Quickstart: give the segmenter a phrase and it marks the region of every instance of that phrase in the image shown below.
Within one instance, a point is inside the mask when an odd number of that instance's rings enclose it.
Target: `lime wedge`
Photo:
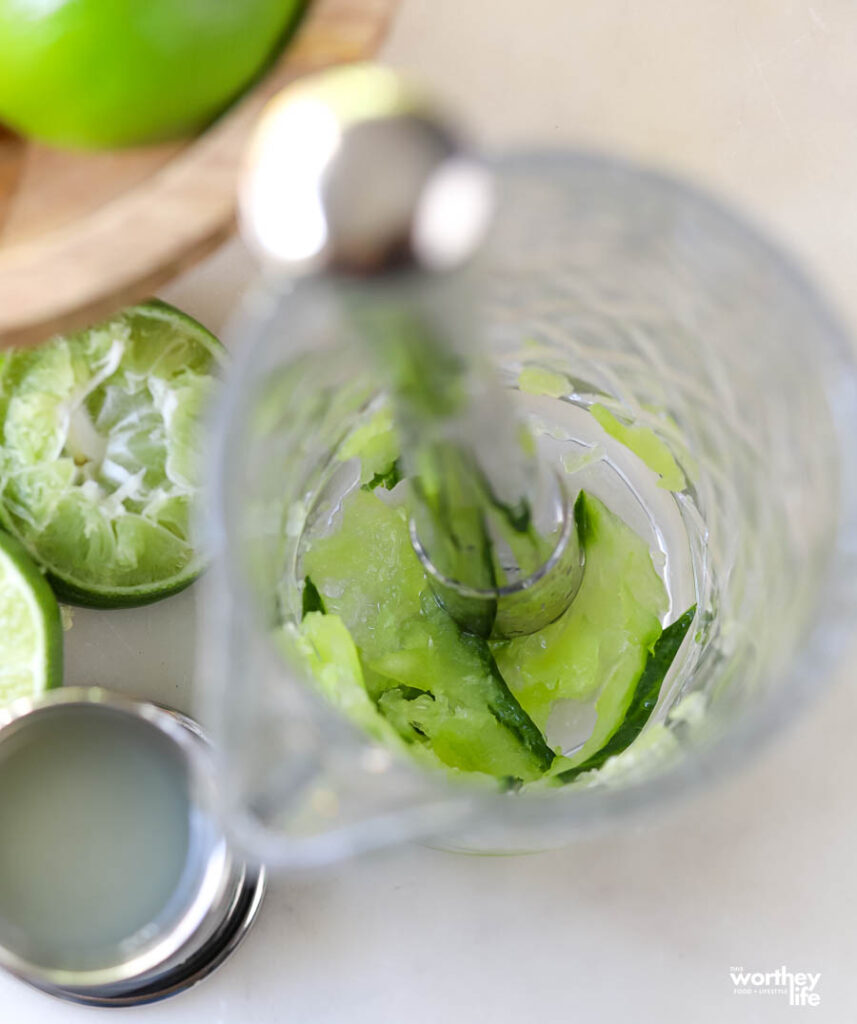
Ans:
[[[24,549],[14,538],[0,532],[0,707],[20,697],[32,697],[62,683],[62,669],[63,634],[59,607],[51,588]]]
[[[66,601],[100,608],[145,604],[185,588],[203,568],[192,535],[193,508],[197,493],[203,412],[216,387],[216,373],[225,356],[221,344],[197,322],[164,303],[153,301],[129,309],[100,325],[73,335],[56,337],[37,349],[0,353],[0,522],[45,570],[58,596]]]

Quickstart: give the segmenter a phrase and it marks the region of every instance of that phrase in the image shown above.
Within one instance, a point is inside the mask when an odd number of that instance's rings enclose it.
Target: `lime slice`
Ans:
[[[62,683],[62,669],[63,634],[59,607],[51,588],[24,549],[14,538],[0,532],[0,707],[20,697],[32,697]]]
[[[221,344],[198,323],[164,303],[153,301],[127,310],[98,326],[67,337],[56,337],[38,349],[0,353],[0,522],[45,570],[58,596],[67,602],[99,607],[132,606],[160,599],[187,586],[203,568],[192,538],[193,507],[198,491],[198,464],[203,412],[216,386],[215,373],[225,357]]]

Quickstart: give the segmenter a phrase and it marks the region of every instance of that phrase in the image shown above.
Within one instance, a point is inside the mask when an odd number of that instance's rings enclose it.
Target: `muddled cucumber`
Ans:
[[[556,773],[555,778],[561,783],[571,782],[583,773],[599,768],[610,758],[626,750],[642,731],[657,704],[664,679],[682,644],[696,613],[695,604],[664,630],[649,654],[645,667],[637,682],[624,715],[616,721],[614,731],[600,748],[582,760],[578,757],[561,759],[564,764],[571,765]]]
[[[623,422],[601,403],[591,405],[590,412],[605,432],[622,444],[641,459],[648,467],[659,475],[658,486],[670,491],[683,491],[687,485],[686,477],[667,444],[650,428],[632,423]]]
[[[378,712],[366,690],[361,663],[350,632],[339,616],[313,611],[307,613],[300,624],[288,623],[277,629],[274,640],[287,660],[305,666],[320,691],[332,705],[379,742],[395,745],[400,742],[397,733]]]
[[[624,694],[642,673],[649,651],[661,634],[661,617],[667,609],[667,592],[653,565],[647,544],[597,498],[582,491],[575,504],[576,524],[585,559],[583,578],[576,599],[557,621],[532,635],[491,643],[500,671],[514,694],[534,720],[543,728],[556,700],[590,701],[596,697],[599,720],[590,740],[596,750],[605,738],[603,731],[614,721]]]
[[[325,694],[345,713],[379,739],[406,745],[423,763],[438,762],[457,771],[490,775],[507,783],[529,782],[548,775],[561,784],[599,766],[633,742],[650,716],[665,676],[693,620],[694,608],[662,632],[661,623],[668,597],[644,541],[595,497],[582,491],[575,505],[576,525],[585,556],[584,577],[576,600],[559,620],[537,633],[512,640],[490,641],[464,631],[437,601],[410,543],[406,511],[363,487],[346,495],[331,532],[313,539],[303,554],[303,623],[286,629]],[[572,758],[557,757],[542,732],[556,700],[594,701],[597,718],[592,734]]]
[[[372,489],[388,477],[399,458],[399,445],[393,422],[392,413],[388,405],[384,405],[351,432],[337,452],[337,459],[344,462],[359,457],[361,470],[361,484]]]
[[[345,621],[359,653],[367,690],[379,711],[407,742],[427,746],[444,765],[462,770],[527,780],[541,776],[555,757],[538,729],[505,684],[486,641],[463,632],[437,602],[410,543],[405,514],[368,491],[357,490],[344,500],[337,527],[327,536],[316,539],[304,555],[303,568],[327,610]]]
[[[486,643],[479,637],[462,633],[450,616],[427,593],[421,616],[403,625],[400,648],[368,663],[371,672],[368,683],[383,713],[400,725],[405,738],[427,743],[441,761],[452,767],[527,780],[540,776],[550,765],[555,757],[541,733],[506,686]]]
[[[347,626],[363,659],[368,662],[400,647],[403,624],[418,617],[422,608],[422,594],[426,586],[425,575],[411,544],[404,509],[385,504],[376,494],[359,489],[346,495],[334,529],[329,534],[314,539],[303,555],[303,572],[311,580],[327,610],[340,616]]]
[[[393,490],[403,477],[400,459],[396,458],[391,464],[382,471],[376,472],[371,479],[362,485],[363,489],[371,491],[380,486],[389,491]]]

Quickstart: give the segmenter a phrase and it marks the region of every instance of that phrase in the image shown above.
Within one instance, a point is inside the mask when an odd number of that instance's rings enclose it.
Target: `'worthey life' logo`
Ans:
[[[729,972],[735,995],[780,995],[787,996],[789,1005],[815,1007],[820,1005],[821,997],[817,987],[821,976],[821,972],[794,972],[783,966],[773,971],[747,971],[742,967],[731,967]]]

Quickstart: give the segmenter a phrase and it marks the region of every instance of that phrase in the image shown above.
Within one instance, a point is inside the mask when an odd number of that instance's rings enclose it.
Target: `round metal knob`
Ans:
[[[452,129],[409,84],[389,69],[371,65],[352,65],[302,79],[276,96],[265,109],[250,146],[239,186],[240,219],[244,238],[276,271],[293,276],[325,271],[364,275],[411,267],[433,270],[450,269],[467,260],[481,242],[493,208],[491,178],[485,168],[463,148]]]

